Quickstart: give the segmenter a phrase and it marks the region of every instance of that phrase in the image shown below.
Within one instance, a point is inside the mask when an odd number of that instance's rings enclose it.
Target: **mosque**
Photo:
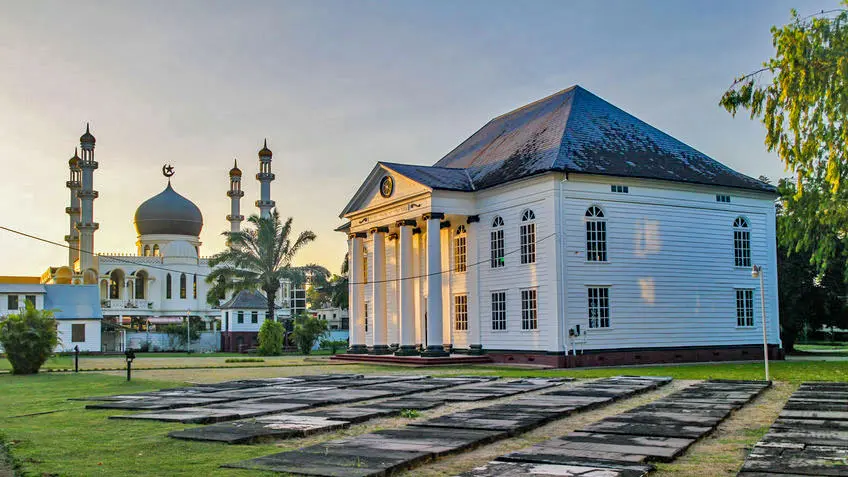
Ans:
[[[144,326],[183,322],[188,316],[201,318],[205,330],[221,330],[221,343],[230,343],[233,332],[227,320],[222,320],[221,308],[207,303],[206,296],[210,286],[204,280],[211,270],[208,257],[202,256],[199,236],[204,224],[202,212],[197,205],[174,189],[171,179],[175,172],[173,166],[165,165],[161,171],[168,181],[163,191],[141,203],[136,210],[133,220],[137,234],[134,253],[101,253],[95,248],[94,237],[99,227],[93,216],[94,201],[98,198],[98,191],[94,190],[94,172],[100,167],[95,158],[95,138],[87,125],[85,133],[80,137],[80,150],[68,161],[69,179],[65,184],[69,190],[69,204],[65,209],[68,219],[68,233],[65,237],[69,252],[67,265],[49,268],[41,277],[41,285],[79,285],[78,293],[65,293],[66,309],[92,310],[91,304],[73,302],[99,297],[99,313],[85,312],[87,316],[74,316],[64,309],[64,315],[80,327],[73,339],[64,339],[65,347],[71,350],[75,345],[86,351],[122,351],[124,346],[124,332],[129,324]],[[259,153],[259,171],[255,177],[260,183],[260,199],[255,202],[261,216],[268,217],[276,203],[270,199],[270,186],[275,177],[271,171],[272,153],[266,141]],[[240,201],[245,194],[241,187],[242,171],[235,162],[229,173],[230,185],[227,195],[231,203],[231,213],[226,217],[231,232],[239,232],[243,218]],[[302,310],[293,309],[292,304],[305,305],[300,298],[305,292],[284,282],[278,297],[278,319],[284,319]],[[242,329],[238,331],[240,343],[253,340],[265,315],[263,303],[255,309],[262,316],[246,336]]]

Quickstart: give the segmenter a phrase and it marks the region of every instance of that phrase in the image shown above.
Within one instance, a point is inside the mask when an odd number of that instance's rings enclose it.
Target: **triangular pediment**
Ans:
[[[351,200],[339,216],[345,217],[359,210],[365,210],[390,204],[411,197],[432,192],[431,188],[391,169],[382,163],[377,163]],[[386,181],[391,181],[391,188],[385,185]],[[389,192],[390,188],[390,192],[387,197],[383,192]]]

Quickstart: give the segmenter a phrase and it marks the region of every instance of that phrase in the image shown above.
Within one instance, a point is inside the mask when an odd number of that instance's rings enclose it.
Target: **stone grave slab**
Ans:
[[[494,461],[485,466],[476,468],[462,474],[458,477],[639,477],[646,476],[654,467],[647,465],[633,465],[614,468],[595,467],[582,465],[566,465],[508,462]]]
[[[346,421],[333,420],[322,417],[289,414],[216,424],[171,432],[168,436],[179,439],[224,442],[230,444],[237,444],[252,443],[260,440],[274,438],[279,439],[283,438],[302,437],[321,432],[326,432],[349,427],[350,423]]]
[[[428,410],[445,404],[444,400],[436,399],[428,399],[423,397],[419,398],[410,396],[387,400],[371,404],[369,407],[372,407],[389,410],[397,410],[399,411],[407,409],[414,410]]]
[[[654,410],[647,411],[641,410],[638,411],[632,410],[612,417],[607,420],[618,422],[657,424],[662,424],[678,426],[691,425],[714,428],[722,420],[727,416],[726,412],[719,415],[707,415],[689,412],[674,412]]]
[[[664,423],[623,422],[605,419],[582,429],[588,432],[611,434],[621,434],[631,436],[648,436],[679,437],[697,439],[713,430],[714,426],[679,425]]]
[[[757,472],[772,475],[782,475],[786,473],[808,476],[843,476],[848,475],[848,466],[844,464],[848,458],[848,449],[826,446],[804,446],[800,449],[787,446],[782,447],[770,446],[763,446],[758,444],[748,456],[740,472],[739,476],[748,476],[750,472]]]
[[[622,457],[613,458],[612,454],[645,456],[650,460],[667,462],[672,460],[682,453],[693,443],[696,439],[647,436],[637,436],[600,434],[581,431],[575,431],[563,437],[549,440],[521,452],[532,454],[538,449],[539,453],[556,454],[563,453],[569,456],[573,456],[575,452],[602,452],[607,454],[605,459],[614,460]]]
[[[832,420],[839,421],[848,421],[848,411],[828,411],[806,410],[784,410],[779,414],[779,418],[794,419]]]
[[[246,418],[263,416],[273,412],[292,411],[304,409],[309,407],[301,404],[286,404],[280,403],[273,411],[267,408],[253,409],[247,407],[217,408],[206,407],[186,408],[147,412],[129,415],[110,416],[110,419],[154,420],[158,421],[203,424],[213,423]]]
[[[346,421],[351,424],[355,424],[378,418],[394,416],[400,413],[401,409],[385,409],[373,407],[361,406],[353,406],[349,407],[337,407],[329,409],[322,409],[298,412],[297,415],[323,417],[329,419]]]

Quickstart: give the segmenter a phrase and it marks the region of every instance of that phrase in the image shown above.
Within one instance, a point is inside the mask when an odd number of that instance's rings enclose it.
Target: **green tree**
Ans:
[[[4,350],[12,366],[12,374],[36,374],[60,342],[58,337],[57,324],[52,312],[48,310],[38,310],[27,300],[25,310],[18,314],[11,314],[4,321],[0,322],[0,345]]]
[[[258,336],[259,342],[258,350],[260,355],[269,356],[274,356],[282,354],[284,336],[285,332],[283,324],[269,319],[264,321],[260,328]]]
[[[290,237],[293,219],[289,218],[283,224],[275,208],[268,219],[253,215],[248,220],[249,228],[236,233],[228,232],[223,233],[228,239],[229,248],[217,254],[210,259],[209,264],[213,269],[205,280],[214,286],[210,292],[218,293],[213,297],[207,296],[207,302],[218,297],[221,292],[237,291],[247,289],[261,289],[265,294],[267,301],[268,316],[275,317],[275,300],[283,279],[288,279],[297,284],[305,282],[306,273],[326,276],[330,274],[325,268],[317,265],[293,266],[292,262],[299,251],[317,238],[312,231],[303,231],[293,241]]]
[[[843,8],[819,13],[813,16],[801,17],[793,9],[790,24],[771,30],[776,54],[757,71],[737,78],[719,102],[734,116],[740,108],[748,110],[752,119],[757,118],[766,126],[765,144],[770,151],[774,151],[795,178],[792,195],[783,193],[783,207],[797,222],[786,233],[787,252],[810,251],[810,260],[824,273],[834,261],[843,263],[843,275],[848,278],[846,257],[848,234],[848,189],[844,185],[848,179],[848,63],[848,10]]]
[[[326,320],[316,318],[305,315],[301,315],[295,318],[294,324],[293,337],[296,345],[300,353],[306,355],[310,354],[317,340],[325,334],[328,330],[328,325]]]
[[[189,330],[186,329],[186,323],[173,323],[164,326],[161,330],[167,334],[168,334],[170,345],[177,349],[187,349],[186,343],[187,331],[190,336],[191,341],[197,341],[200,337],[200,330],[202,323],[201,317],[195,316],[190,316],[189,320],[190,324]]]

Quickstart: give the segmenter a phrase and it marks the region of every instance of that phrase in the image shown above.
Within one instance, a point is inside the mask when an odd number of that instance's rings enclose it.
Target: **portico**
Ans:
[[[459,330],[453,319],[450,299],[456,265],[449,246],[457,224],[462,224],[464,255],[461,265],[463,283],[469,276],[468,257],[477,257],[476,246],[468,240],[468,228],[473,229],[478,222],[475,217],[433,212],[406,214],[387,225],[379,225],[348,232],[348,241],[351,276],[350,284],[351,336],[349,353],[404,356],[445,357],[453,349],[481,351],[478,321],[467,316]],[[364,217],[359,220],[364,224],[380,221],[375,217]]]

